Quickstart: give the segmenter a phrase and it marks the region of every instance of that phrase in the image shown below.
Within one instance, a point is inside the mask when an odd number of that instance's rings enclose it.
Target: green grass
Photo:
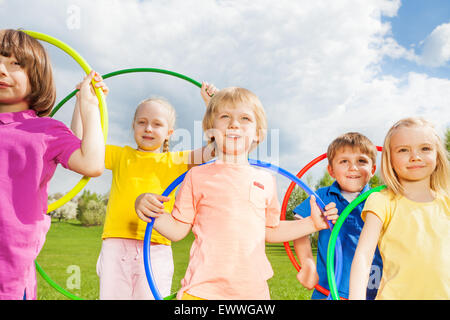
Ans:
[[[74,294],[84,299],[99,299],[99,281],[96,272],[96,263],[101,247],[101,236],[103,227],[83,227],[77,221],[65,222],[53,221],[47,236],[47,240],[37,260],[39,264],[52,279],[62,287]],[[266,244],[266,252],[275,274],[269,281],[269,285],[272,299],[277,300],[309,300],[312,292],[302,287],[296,279],[296,271],[289,259],[282,244]],[[180,282],[184,275],[188,264],[190,247],[193,239],[192,233],[181,241],[172,244],[175,267],[172,289],[175,293],[180,287]],[[38,300],[62,300],[69,299],[54,289],[38,274]],[[66,283],[71,275],[67,270],[70,265],[79,266],[81,274],[81,280],[80,289],[68,289]]]

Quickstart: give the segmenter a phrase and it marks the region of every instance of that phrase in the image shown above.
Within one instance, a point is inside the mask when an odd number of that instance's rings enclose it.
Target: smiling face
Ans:
[[[256,117],[252,107],[242,104],[240,104],[234,107],[228,106],[220,107],[218,111],[215,114],[213,120],[213,128],[210,132],[214,137],[218,153],[223,155],[242,156],[247,156],[251,148],[253,143],[258,141]]]
[[[30,107],[26,99],[31,92],[31,88],[28,76],[26,71],[20,64],[14,55],[7,57],[0,55],[0,112],[14,112],[26,110]]]
[[[376,166],[368,155],[360,151],[359,148],[353,148],[349,146],[345,146],[336,151],[336,153],[332,161],[328,166],[328,171],[331,176],[336,179],[341,189],[342,190],[348,192],[360,192],[369,181],[374,174],[376,169]]]
[[[150,102],[144,102],[138,107],[133,124],[134,134],[135,140],[140,151],[159,152],[165,140],[168,139],[173,132],[173,129],[170,125],[170,115],[168,110],[165,106],[155,101]]]
[[[408,181],[420,181],[429,180],[432,174],[436,168],[437,154],[434,137],[430,128],[414,126],[412,127],[401,127],[395,130],[391,136],[390,145],[391,162],[393,169],[397,175],[400,183]]]

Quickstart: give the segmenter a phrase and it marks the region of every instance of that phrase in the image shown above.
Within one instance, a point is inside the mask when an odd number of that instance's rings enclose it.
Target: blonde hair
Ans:
[[[265,111],[259,98],[254,93],[247,89],[238,87],[229,87],[216,92],[209,102],[202,123],[203,131],[206,132],[211,129],[213,129],[214,118],[217,113],[220,112],[220,108],[224,106],[230,106],[236,108],[243,104],[251,107],[255,115],[256,125],[258,140],[250,149],[251,152],[261,141],[263,141],[267,132],[267,120]],[[214,137],[208,137],[208,144],[214,142]]]
[[[436,167],[430,178],[430,188],[437,192],[441,192],[448,196],[449,196],[450,181],[450,167],[448,159],[448,153],[440,137],[437,133],[432,123],[420,117],[409,117],[400,120],[393,125],[388,132],[385,138],[382,152],[381,171],[382,178],[386,184],[389,190],[396,194],[404,194],[404,190],[398,178],[397,174],[393,168],[391,162],[391,155],[390,144],[393,133],[398,129],[402,127],[422,127],[431,129],[435,142],[437,152]]]
[[[31,89],[29,94],[26,98],[30,109],[34,110],[39,118],[48,115],[52,109],[56,99],[56,90],[53,79],[52,69],[49,56],[43,46],[34,38],[19,30],[5,29],[0,31],[0,55],[7,57],[15,56],[17,61],[27,74]]]
[[[133,127],[134,129],[134,124],[140,106],[144,104],[151,103],[157,103],[164,107],[167,110],[168,114],[168,119],[167,117],[169,129],[174,129],[176,120],[176,113],[175,109],[170,103],[167,99],[160,97],[150,97],[140,102],[136,108],[133,120]],[[163,148],[163,152],[169,152],[169,138],[164,139]]]
[[[332,142],[328,147],[327,152],[328,163],[332,166],[332,162],[335,157],[337,152],[343,148],[350,147],[354,150],[355,149],[359,149],[361,153],[367,155],[372,161],[372,165],[376,164],[377,151],[376,147],[372,142],[372,141],[362,134],[357,132],[349,132],[344,134],[343,134],[336,138]]]

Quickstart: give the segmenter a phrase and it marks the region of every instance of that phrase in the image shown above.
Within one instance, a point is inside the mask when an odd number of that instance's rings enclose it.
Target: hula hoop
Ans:
[[[386,185],[381,185],[365,192],[352,201],[342,212],[340,216],[336,222],[335,227],[331,234],[329,241],[327,252],[327,272],[328,282],[330,287],[331,295],[334,300],[339,300],[339,297],[335,280],[334,275],[334,269],[333,265],[334,257],[334,248],[338,234],[345,220],[352,211],[372,193],[381,191],[381,190],[386,188]]]
[[[72,57],[80,66],[84,70],[86,74],[90,73],[92,69],[83,57],[75,50],[65,43],[55,38],[45,34],[29,30],[24,30],[22,31],[39,40],[47,42],[62,50]],[[89,177],[84,176],[70,191],[61,198],[48,205],[47,213],[55,210],[69,201],[81,191],[90,179]],[[108,128],[108,117],[105,98],[102,90],[94,86],[94,90],[99,101],[99,105],[102,129],[105,143],[106,143]],[[51,111],[50,118],[55,114],[57,110]],[[96,81],[92,81],[94,85]]]
[[[292,182],[289,186],[286,192],[282,203],[281,214],[281,219],[286,219],[286,212],[289,199],[293,190],[296,184]],[[324,153],[311,161],[306,165],[298,172],[296,176],[300,178],[310,169],[315,165],[321,161],[327,158],[327,154]],[[298,272],[302,268],[297,261],[290,247],[289,242],[283,242],[285,250],[291,262]],[[323,287],[318,284],[315,287],[316,290],[323,294],[328,296],[330,299],[330,291]],[[382,147],[376,145],[377,151],[382,151]]]
[[[145,233],[143,248],[144,264],[147,280],[155,300],[170,300],[175,294],[165,298],[162,298],[156,284],[152,270],[150,256],[150,245],[149,245],[153,228],[154,220],[153,217],[147,225]],[[325,204],[316,193],[312,190],[302,181],[294,175],[287,171],[274,165],[258,160],[249,159],[249,164],[252,165],[264,168],[269,169],[290,179],[297,184],[309,195],[315,195],[317,203],[322,212],[325,210]],[[187,172],[185,172],[173,181],[162,194],[164,196],[168,196],[184,179]],[[327,220],[328,226],[332,224]],[[211,161],[206,163],[211,163]],[[338,250],[338,255],[340,254]]]
[[[130,68],[111,72],[104,75],[101,77],[104,79],[119,75],[131,73],[144,72],[158,73],[170,75],[190,82],[200,88],[201,88],[201,83],[191,78],[179,73],[167,70],[155,68]],[[67,297],[74,300],[81,300],[83,299],[69,292],[60,286],[49,277],[35,260],[36,269],[47,282],[55,289]],[[49,117],[51,117],[67,102],[73,97],[75,96],[78,89],[75,89],[59,102],[53,109]],[[64,46],[66,52],[69,51],[69,54],[74,54],[81,63],[85,66],[88,64],[72,49],[63,43],[61,41],[58,45]],[[48,36],[30,31],[25,32],[42,37],[47,37],[51,38],[51,41],[60,41]],[[70,200],[70,197],[60,204],[59,204],[62,198],[54,202],[60,206],[61,206]],[[77,191],[73,191],[75,196],[84,186],[88,182],[89,178],[83,177],[86,181],[82,187]],[[173,295],[164,298],[168,300],[175,298]],[[88,67],[89,72],[83,66],[83,68],[88,74],[90,71],[90,67]],[[106,134],[104,131],[105,142],[106,144]],[[49,212],[56,209],[56,207],[47,212]],[[102,122],[103,129],[105,127]],[[105,121],[107,125],[107,120],[105,120]]]
[[[49,43],[62,50],[72,57],[80,66],[84,70],[86,74],[90,73],[92,69],[89,65],[79,53],[65,43],[55,38],[45,34],[29,30],[23,30],[23,32],[36,39]],[[89,177],[84,176],[68,193],[61,198],[48,205],[47,213],[55,210],[69,201],[81,191],[90,179]],[[93,86],[99,103],[102,130],[105,144],[108,130],[108,117],[105,98],[102,90]],[[55,289],[67,297],[76,300],[82,300],[80,298],[61,287],[48,276],[36,261],[35,262],[36,268],[40,275]],[[96,83],[93,79],[92,84]],[[55,111],[50,116],[54,115]]]

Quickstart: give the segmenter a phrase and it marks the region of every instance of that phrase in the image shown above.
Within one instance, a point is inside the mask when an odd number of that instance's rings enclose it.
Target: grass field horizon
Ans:
[[[102,226],[86,227],[80,225],[78,221],[59,222],[54,220],[48,233],[46,242],[37,260],[39,264],[52,280],[73,294],[88,300],[95,300],[99,298],[99,281],[96,272],[96,263],[101,247]],[[266,253],[274,271],[274,276],[268,281],[272,300],[309,300],[312,292],[301,286],[296,278],[296,271],[289,259],[282,243],[278,244],[266,244]],[[176,292],[180,287],[180,282],[184,275],[188,264],[189,252],[193,238],[192,232],[187,238],[172,244],[175,268],[172,287],[172,292]],[[68,299],[49,285],[41,276],[37,273],[38,289],[38,300],[64,300]],[[71,288],[71,278],[74,268],[80,271],[80,289]]]

